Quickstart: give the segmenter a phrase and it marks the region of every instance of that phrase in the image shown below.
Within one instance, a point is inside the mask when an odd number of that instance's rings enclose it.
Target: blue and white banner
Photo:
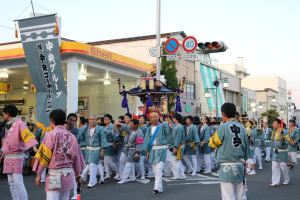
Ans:
[[[36,100],[37,120],[37,126],[47,131],[50,127],[49,115],[52,110],[59,109],[65,110],[66,100],[66,95],[67,95],[60,57],[60,48],[58,40],[58,36],[55,32],[56,22],[56,14],[48,15],[25,19],[18,20],[19,28],[22,42],[26,59],[33,83],[37,92]]]
[[[215,89],[214,90],[210,90],[211,94],[211,98],[207,98],[208,105],[211,113],[212,109],[218,109],[218,117],[222,117],[221,114],[221,107],[225,102],[224,94],[222,86],[222,84],[221,83],[219,87],[217,87],[217,94]],[[215,88],[215,86],[213,85],[213,81],[220,78],[220,72],[215,69],[202,64],[200,64],[200,68],[203,82],[205,90],[209,88]],[[217,95],[218,98],[216,98],[216,93]],[[218,105],[218,108],[215,106]],[[215,101],[217,100],[218,102]]]

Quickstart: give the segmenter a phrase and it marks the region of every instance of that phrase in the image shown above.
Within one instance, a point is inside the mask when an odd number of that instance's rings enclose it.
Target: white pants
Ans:
[[[90,165],[89,169],[90,173],[90,176],[89,185],[94,186],[97,182],[97,171],[98,167],[97,169],[97,164],[93,163],[88,164]]]
[[[179,167],[177,162],[176,164],[176,156],[173,156],[172,152],[169,150],[167,150],[167,152],[166,163],[172,172],[172,173],[174,177],[175,178],[179,179],[180,178],[179,171]],[[155,171],[154,168],[153,170]]]
[[[132,163],[126,162],[125,167],[123,173],[121,177],[122,177],[122,180],[125,180],[129,178],[129,177],[133,179],[135,179],[135,163]]]
[[[147,164],[148,172],[148,176],[150,177],[154,177],[154,173],[152,164],[147,163],[149,164]]]
[[[104,168],[103,163],[104,161],[100,159],[98,166],[100,178],[100,181],[104,181]]]
[[[120,176],[122,176],[126,162],[127,158],[127,154],[126,156],[123,152],[121,152],[119,160],[119,172]]]
[[[67,191],[47,191],[46,194],[46,199],[49,200],[69,200],[70,192],[70,190],[65,190]]]
[[[46,174],[46,168],[45,168],[41,175],[41,181],[45,182]]]
[[[117,164],[116,165],[115,160],[113,156],[104,156],[104,167],[107,175],[105,176],[110,176],[110,168],[111,168],[116,172],[114,173],[118,173],[119,170]]]
[[[181,178],[186,178],[185,172],[185,168],[184,165],[183,165],[181,160],[176,160],[176,163],[178,170],[180,179]],[[176,157],[174,158],[176,159]]]
[[[280,170],[280,168],[282,172],[284,177],[284,183],[288,184],[290,180],[290,176],[288,166],[287,168],[286,162],[280,162],[272,161],[272,184],[275,185],[279,185],[280,181],[280,174],[281,176]]]
[[[297,152],[288,152],[289,158],[290,156],[290,161],[296,163],[297,163]]]
[[[265,152],[266,150],[266,161],[271,161],[271,147],[266,147]]]
[[[259,166],[262,166],[262,162],[261,149],[260,147],[255,147],[254,152],[253,158],[254,164],[258,163],[255,161],[258,161]]]
[[[172,172],[168,163],[169,162],[165,162],[163,173],[164,173],[164,176],[171,177],[172,176]]]
[[[197,169],[197,156],[195,155],[184,155],[183,158],[184,162],[185,162],[188,169],[187,169],[189,172],[192,171],[192,173],[196,173]]]
[[[144,156],[140,156],[139,161],[139,162],[135,164],[135,166],[141,176],[141,177],[145,176],[145,172],[144,161],[145,157]]]
[[[222,200],[245,200],[247,199],[246,196],[243,185],[243,183],[238,183],[224,182],[220,182],[221,190]]]
[[[23,175],[21,174],[7,174],[8,181],[10,188],[10,190],[12,197],[13,200],[28,200],[28,197],[27,192],[24,185],[23,179]]]
[[[163,174],[164,164],[163,162],[160,162],[156,164],[152,164],[153,169],[155,177],[154,188],[154,190],[158,190],[159,192],[163,192],[162,177]]]
[[[206,172],[210,172],[212,171],[211,166],[211,154],[199,154],[199,156],[197,158],[197,171],[200,171],[201,169],[202,162],[200,161],[204,159],[206,166]]]

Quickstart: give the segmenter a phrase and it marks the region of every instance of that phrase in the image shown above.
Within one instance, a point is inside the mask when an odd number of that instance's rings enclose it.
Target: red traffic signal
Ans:
[[[214,42],[209,42],[201,43],[203,42],[198,43],[199,50],[205,53],[212,53],[223,52],[227,50],[227,47],[224,42],[220,41],[212,41]]]

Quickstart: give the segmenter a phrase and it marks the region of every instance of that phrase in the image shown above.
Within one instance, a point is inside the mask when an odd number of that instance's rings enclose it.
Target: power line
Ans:
[[[52,13],[56,13],[54,12],[53,11],[46,8],[38,4],[33,2],[33,4],[48,11]]]
[[[30,4],[21,12],[22,13],[18,15],[15,19],[18,19],[28,8],[32,5]]]
[[[14,28],[9,27],[1,25],[0,26],[1,27],[14,30]]]

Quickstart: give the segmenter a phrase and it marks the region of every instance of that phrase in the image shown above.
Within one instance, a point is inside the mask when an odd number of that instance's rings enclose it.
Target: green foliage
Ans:
[[[169,88],[176,89],[178,88],[178,79],[176,75],[177,73],[177,69],[175,63],[177,62],[173,61],[167,61],[166,56],[162,56],[161,61],[161,75],[164,75],[166,80],[166,84]],[[168,112],[171,113],[171,111],[175,104],[174,101],[176,97],[175,95],[168,95]],[[166,55],[167,53],[163,48],[163,55]],[[164,43],[163,41],[162,46],[164,46],[165,42]],[[171,100],[171,104],[170,102]]]
[[[262,118],[264,116],[268,116],[268,126],[271,127],[272,127],[273,121],[275,119],[279,117],[280,116],[276,109],[271,109],[267,111],[269,112],[268,113],[266,112],[265,112],[261,114]]]

